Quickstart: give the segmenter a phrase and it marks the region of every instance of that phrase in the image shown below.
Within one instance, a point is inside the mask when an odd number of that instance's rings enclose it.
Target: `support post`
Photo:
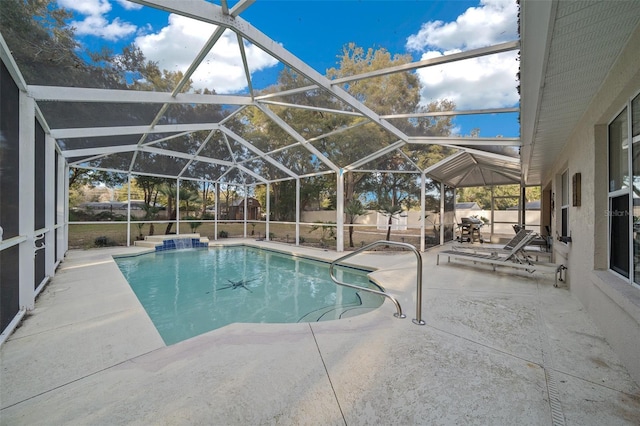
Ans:
[[[244,208],[243,217],[243,237],[247,239],[247,233],[248,205],[248,195],[247,188],[246,184],[244,185],[243,186],[244,196],[244,200],[243,204]]]
[[[495,219],[494,214],[495,210],[494,193],[494,187],[492,184],[490,188],[491,200],[491,220],[490,218],[491,224],[491,236],[495,235],[494,234],[495,226],[494,228]]]
[[[65,255],[68,250],[69,244],[69,175],[70,169],[67,162],[65,160],[64,175],[63,177],[64,181],[63,189],[64,188],[63,212],[64,218],[64,230],[63,251]]]
[[[131,246],[130,245],[131,237],[131,180],[131,173],[128,173],[127,178],[127,184],[128,188],[127,193],[127,247]]]
[[[215,213],[214,220],[214,240],[218,240],[218,220],[220,211],[219,210],[219,182],[217,182],[216,184],[215,182],[214,195],[214,209]]]
[[[180,183],[180,179],[176,179],[176,231],[176,235],[180,235]]]
[[[341,167],[337,174],[336,191],[337,195],[336,206],[336,252],[344,252],[344,171]]]
[[[298,247],[300,239],[300,191],[301,187],[300,182],[300,178],[296,178],[296,210],[295,219],[296,223],[295,228],[295,245]]]
[[[61,155],[57,156],[58,165],[57,169],[58,173],[56,177],[57,181],[57,194],[56,217],[56,225],[63,225],[57,228],[57,246],[56,261],[62,260],[66,251],[65,240],[65,236],[67,228],[66,224],[65,207],[65,202],[67,195],[67,181],[64,176],[68,176],[68,168],[66,167],[65,158]]]
[[[440,245],[444,245],[445,233],[445,225],[444,221],[445,207],[445,186],[443,182],[440,182],[440,207],[439,211],[440,231]]]
[[[266,216],[265,237],[265,241],[269,241],[270,229],[270,193],[271,185],[267,182],[266,189]]]
[[[522,182],[521,181],[520,188],[520,201],[519,205],[520,205],[518,221],[521,226],[526,227],[526,188]]]
[[[19,93],[19,142],[20,146],[19,167],[19,184],[22,190],[18,191],[19,212],[20,216],[18,232],[27,239],[19,244],[19,308],[30,310],[34,308],[35,298],[34,286],[35,276],[35,242],[34,238],[35,224],[35,140],[35,101],[24,92]]]
[[[420,196],[421,204],[421,215],[420,238],[420,251],[423,252],[425,251],[425,237],[426,207],[426,176],[423,171],[421,174],[421,198]]]
[[[55,200],[55,185],[57,177],[55,174],[55,140],[49,135],[45,135],[45,228],[47,228],[47,232],[45,236],[45,275],[52,277],[55,273],[55,218],[56,211]]]

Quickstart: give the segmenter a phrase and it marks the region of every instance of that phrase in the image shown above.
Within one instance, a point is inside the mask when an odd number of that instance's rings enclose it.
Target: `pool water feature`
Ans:
[[[114,258],[117,264],[167,345],[237,322],[250,323],[281,323],[312,322],[336,319],[368,312],[380,306],[384,300],[381,296],[336,285],[330,279],[327,263],[273,251],[244,246],[198,249],[159,251],[136,256]],[[369,279],[365,270],[341,267],[335,271],[341,281],[378,289]]]

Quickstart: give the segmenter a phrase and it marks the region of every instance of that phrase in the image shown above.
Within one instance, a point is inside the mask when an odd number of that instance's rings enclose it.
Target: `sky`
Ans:
[[[496,44],[517,39],[517,0],[438,1],[434,0],[257,0],[239,16],[322,74],[332,67],[336,67],[344,46],[351,42],[363,48],[384,48],[392,54],[410,54],[416,61]],[[162,69],[185,71],[213,31],[214,26],[122,0],[57,0],[59,5],[74,12],[73,26],[81,44],[92,49],[108,46],[118,53],[123,46],[133,43],[140,47],[147,59],[156,61]],[[516,51],[416,70],[422,83],[422,102],[426,104],[441,99],[453,100],[459,110],[518,106],[517,80],[518,64]],[[193,76],[195,88],[214,88],[218,94],[247,94],[247,83],[239,56],[235,34],[227,30]],[[519,137],[518,113],[475,116],[461,116],[454,119],[455,131],[464,137],[477,128],[481,137]],[[255,45],[248,45],[246,49],[254,86],[259,88],[273,83],[282,65]],[[237,2],[229,0],[230,8]]]

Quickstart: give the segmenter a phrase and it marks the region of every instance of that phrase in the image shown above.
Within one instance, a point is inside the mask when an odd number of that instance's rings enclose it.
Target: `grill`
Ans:
[[[484,239],[482,238],[480,230],[484,223],[483,221],[477,218],[471,217],[466,218],[461,219],[462,222],[457,225],[458,227],[459,235],[457,239],[460,242],[477,242],[484,243]]]

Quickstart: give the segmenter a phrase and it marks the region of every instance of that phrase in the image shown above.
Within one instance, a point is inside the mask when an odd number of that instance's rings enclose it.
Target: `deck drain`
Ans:
[[[565,426],[565,418],[556,381],[551,349],[545,323],[540,308],[540,295],[538,291],[538,302],[537,311],[540,328],[540,335],[542,354],[542,364],[545,374],[545,378],[546,380],[553,426]]]

